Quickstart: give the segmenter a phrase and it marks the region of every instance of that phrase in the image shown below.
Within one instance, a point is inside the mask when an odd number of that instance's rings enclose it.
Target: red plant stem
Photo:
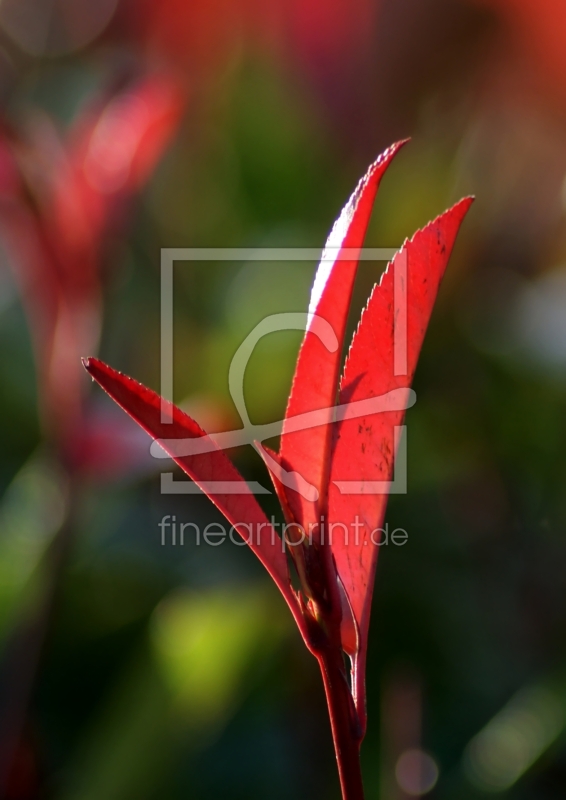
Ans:
[[[343,800],[364,800],[364,794],[360,761],[360,748],[363,735],[346,672],[345,658],[341,638],[341,627],[342,611],[335,566],[330,548],[323,543],[317,543],[305,550],[305,593],[312,591],[311,624],[307,626],[307,645],[318,661],[322,676],[327,702]]]
[[[345,672],[343,654],[340,647],[334,647],[330,644],[316,655],[322,675],[330,718],[333,739],[338,768],[343,800],[364,800],[364,794],[361,771],[360,758],[361,738],[356,730],[355,713],[352,699]]]

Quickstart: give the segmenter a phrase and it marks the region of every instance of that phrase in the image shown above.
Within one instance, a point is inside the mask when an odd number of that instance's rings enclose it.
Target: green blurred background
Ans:
[[[57,130],[62,140],[94,98],[111,97],[139,75],[158,74],[181,92],[183,111],[153,167],[128,198],[126,215],[106,230],[98,262],[104,308],[99,357],[159,390],[160,247],[319,247],[369,161],[396,139],[412,136],[381,185],[367,245],[392,248],[466,193],[477,197],[457,243],[427,336],[415,381],[418,402],[408,413],[408,493],[390,498],[386,522],[409,533],[405,547],[383,546],[378,567],[368,665],[369,728],[362,755],[368,800],[404,800],[411,796],[465,800],[504,795],[515,800],[553,800],[566,794],[566,424],[566,7],[561,0],[280,0],[264,5],[252,0],[105,0],[93,10],[87,0],[1,0],[0,5],[0,89],[3,123],[18,154],[40,148],[49,156],[25,176],[28,207],[38,210],[32,194],[59,167],[47,140]],[[21,253],[4,245],[0,262],[0,625],[4,763],[4,797],[68,800],[337,799],[339,791],[320,677],[277,591],[247,548],[162,544],[158,523],[166,513],[202,525],[219,517],[204,497],[160,494],[159,464],[148,456],[148,441],[83,374],[84,419],[102,419],[109,430],[97,468],[70,468],[37,408],[42,404],[32,343],[35,322],[17,278]],[[228,390],[228,363],[242,340],[267,313],[306,310],[315,264],[193,263],[175,266],[175,399],[211,431],[239,426]],[[258,345],[246,375],[247,404],[254,423],[282,418],[300,335],[286,332],[268,337]],[[364,262],[357,282],[351,328],[384,264]],[[259,459],[249,447],[233,455],[245,476],[269,485]],[[272,495],[264,508],[277,513]]]

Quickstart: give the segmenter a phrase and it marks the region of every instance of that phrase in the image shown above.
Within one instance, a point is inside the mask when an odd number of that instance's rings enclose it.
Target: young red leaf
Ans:
[[[281,543],[243,480],[219,448],[190,417],[168,403],[170,423],[162,423],[162,400],[154,393],[92,358],[84,364],[91,374],[118,403],[200,485],[231,523],[250,523],[255,536],[249,543],[282,591],[306,643],[319,661],[326,693],[344,800],[362,800],[363,792],[358,753],[365,729],[365,694],[364,677],[370,607],[379,540],[377,536],[383,520],[399,430],[406,407],[412,404],[410,386],[436,295],[460,225],[472,201],[466,198],[416,234],[399,252],[372,293],[353,340],[338,392],[338,379],[346,322],[359,256],[379,181],[402,142],[389,150],[372,165],[334,227],[315,278],[306,333],[301,348],[283,430],[280,455],[256,442],[273,479],[288,526],[287,536],[302,590],[296,595],[290,585],[286,558]],[[244,494],[217,494],[208,483],[227,480],[240,482]],[[177,439],[205,439],[202,451],[199,442],[192,455],[175,456]],[[301,415],[314,415],[316,426],[301,430]],[[350,656],[353,666],[351,687],[346,674],[344,652]],[[324,329],[335,337],[328,350],[329,336],[318,337]]]
[[[172,447],[168,447],[165,441],[209,437],[194,420],[174,405],[167,403],[168,422],[162,422],[162,399],[154,392],[95,358],[89,358],[82,362],[89,373],[114,400],[154,439],[158,441],[180,467],[199,485],[230,523],[244,539],[265,567],[281,591],[293,614],[301,631],[305,636],[305,621],[300,611],[296,596],[290,585],[288,567],[281,540],[269,522],[243,478],[225,454],[212,443],[208,452],[182,457],[175,456]],[[236,482],[240,484],[240,493],[222,493],[221,485],[214,493],[206,486],[211,482]]]
[[[280,457],[282,468],[301,477],[301,484],[310,486],[310,493],[297,491],[287,484],[284,491],[294,520],[303,526],[306,531],[315,530],[326,507],[326,491],[330,466],[330,453],[332,430],[330,423],[337,392],[345,329],[359,257],[358,251],[362,247],[378,187],[387,168],[396,154],[405,142],[400,142],[386,150],[370,167],[341,213],[330,234],[314,282],[309,309],[309,321],[298,359],[281,439]],[[330,352],[312,329],[312,315],[320,316],[330,324],[336,336],[337,348]],[[296,432],[289,432],[289,418],[312,411],[320,411],[320,425]],[[352,249],[354,253],[344,254],[346,249]]]
[[[463,200],[418,232],[398,253],[374,289],[351,345],[340,387],[339,403],[350,403],[386,394],[392,390],[410,387],[421,347],[440,283],[462,221],[473,200]],[[364,675],[368,628],[375,569],[379,546],[378,530],[382,526],[387,498],[386,489],[371,484],[392,481],[395,450],[395,429],[402,424],[404,410],[395,410],[342,421],[335,426],[330,475],[328,521],[333,524],[331,547],[337,571],[349,599],[359,632],[358,650],[354,656],[355,698],[360,720],[365,721]]]

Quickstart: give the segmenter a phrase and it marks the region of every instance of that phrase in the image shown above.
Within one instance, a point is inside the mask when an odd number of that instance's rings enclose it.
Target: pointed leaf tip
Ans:
[[[286,557],[280,540],[244,479],[224,453],[211,440],[206,451],[180,457],[176,455],[172,441],[209,437],[196,422],[180,409],[169,403],[167,408],[169,420],[162,422],[162,398],[153,391],[95,358],[88,358],[85,367],[102,388],[154,439],[158,441],[161,446],[191,479],[195,481],[249,545],[269,572],[283,595],[305,639],[306,635],[303,618],[290,582]]]
[[[465,198],[427,225],[404,244],[374,288],[351,344],[340,387],[339,402],[350,404],[382,396],[395,390],[409,390],[422,344],[440,284],[460,226],[472,202],[472,198]],[[388,411],[368,414],[354,419],[345,419],[335,427],[331,459],[328,520],[346,527],[334,530],[331,545],[337,571],[348,597],[359,631],[360,649],[354,660],[356,706],[361,720],[365,718],[365,700],[364,677],[368,627],[379,539],[384,517],[389,484],[393,479],[394,459],[404,415],[403,407]]]
[[[405,140],[392,145],[372,163],[344,207],[329,236],[314,280],[309,309],[309,324],[300,350],[287,409],[280,450],[281,464],[285,470],[301,475],[303,484],[314,488],[312,494],[320,500],[310,500],[305,494],[287,487],[284,489],[293,518],[306,529],[317,524],[327,502],[328,475],[330,467],[331,421],[332,409],[335,404],[344,337],[355,277],[359,260],[359,250],[363,245],[375,198],[382,178],[391,161],[406,142]],[[315,314],[328,322],[334,331],[339,346],[332,351],[328,350],[312,328],[310,322]],[[308,412],[320,412],[320,424],[305,430],[292,432],[289,423],[291,418]]]

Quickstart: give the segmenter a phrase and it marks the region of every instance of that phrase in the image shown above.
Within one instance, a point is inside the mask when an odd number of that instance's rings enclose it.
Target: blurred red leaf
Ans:
[[[510,62],[507,68],[509,79],[517,84],[515,88],[522,92],[526,89],[535,94],[538,100],[543,99],[556,107],[561,115],[566,95],[566,6],[562,0],[473,0],[476,4],[492,9],[500,19],[503,36],[499,43],[498,56]]]
[[[115,27],[118,34],[132,39],[152,58],[176,70],[181,80],[188,80],[193,85],[208,81],[236,60],[245,48],[264,54],[270,59],[279,56],[284,66],[294,63],[303,71],[336,84],[347,76],[351,79],[369,66],[368,58],[375,41],[379,3],[374,0],[335,0],[330,4],[320,0],[273,0],[269,4],[258,0],[213,0],[209,2],[187,2],[183,0],[123,0]]]
[[[323,0],[287,0],[286,4],[293,36],[293,42],[301,54],[305,63],[321,73],[330,70],[331,74],[335,74],[337,65],[345,70],[362,54],[367,54],[376,34],[379,3],[374,0],[356,0],[352,1],[338,0],[328,3]]]
[[[24,303],[35,351],[42,417],[50,436],[62,441],[71,438],[80,428],[83,389],[79,360],[81,353],[96,350],[101,318],[100,267],[109,230],[115,226],[125,202],[147,179],[178,123],[185,99],[172,82],[164,77],[145,77],[137,80],[126,89],[83,113],[70,133],[67,142],[61,141],[52,123],[47,118],[37,118],[28,138],[4,131],[0,138],[0,226]]]
[[[209,2],[188,2],[184,0],[126,0],[122,9],[122,17],[126,31],[142,44],[147,53],[161,62],[166,61],[170,67],[176,68],[181,78],[186,77],[192,84],[207,78],[231,59],[243,37],[247,12],[245,3],[226,0],[213,0]]]
[[[55,176],[53,188],[53,224],[67,241],[72,230],[71,219],[81,233],[85,244],[95,245],[111,221],[112,215],[125,199],[140,189],[150,176],[179,122],[185,100],[184,94],[169,76],[152,76],[140,79],[101,105],[85,112],[70,130],[68,149],[68,170],[66,174]]]

